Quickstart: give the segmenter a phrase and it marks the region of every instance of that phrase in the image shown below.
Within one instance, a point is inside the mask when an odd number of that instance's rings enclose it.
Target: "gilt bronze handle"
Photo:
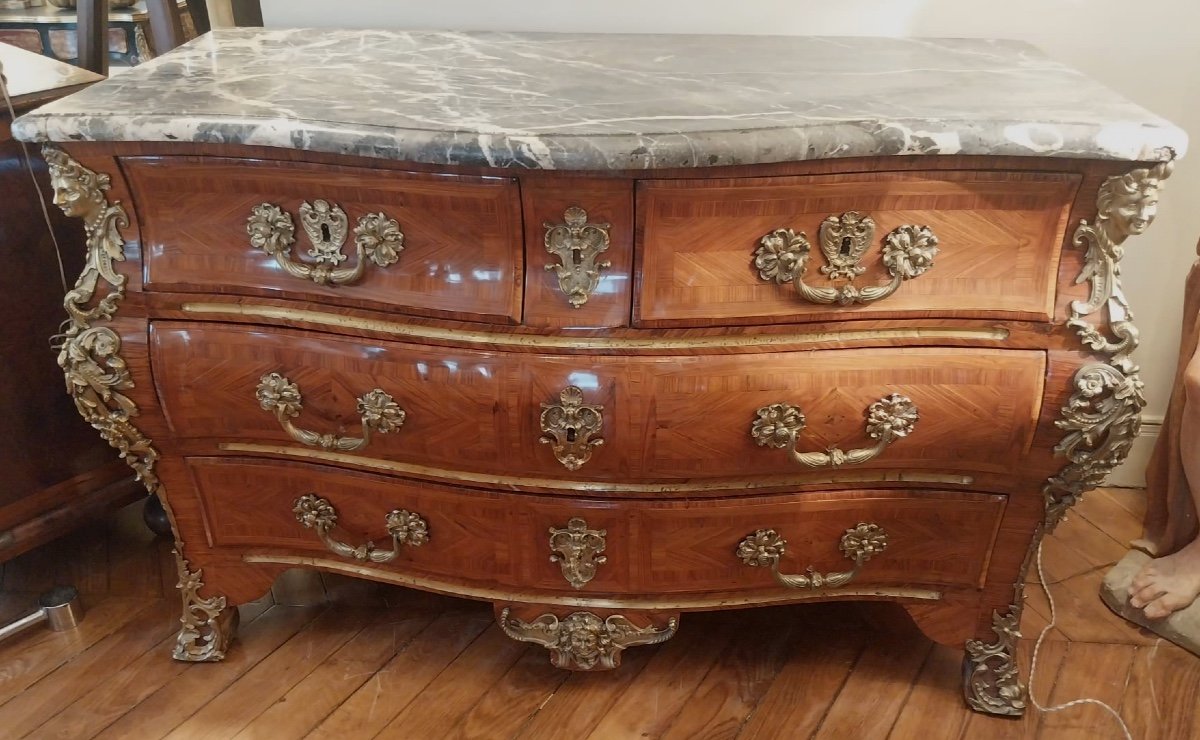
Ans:
[[[292,423],[292,419],[299,415],[302,407],[302,398],[297,385],[278,373],[270,373],[261,377],[255,393],[262,409],[274,413],[283,428],[292,439],[303,444],[323,449],[347,452],[361,450],[369,444],[372,431],[382,434],[396,431],[404,424],[406,413],[389,394],[378,388],[371,390],[358,398],[357,410],[361,417],[362,437],[346,437],[300,429]]]
[[[796,449],[799,433],[805,429],[807,423],[804,413],[799,407],[784,403],[776,403],[758,409],[751,427],[751,434],[757,445],[779,449],[788,448],[796,462],[808,467],[837,467],[867,462],[880,454],[894,441],[911,433],[919,419],[917,408],[910,398],[897,394],[891,394],[871,404],[866,411],[866,435],[876,441],[875,446],[844,451],[835,446],[824,452],[801,452]]]
[[[786,551],[787,542],[775,529],[759,530],[743,539],[739,544],[736,553],[745,565],[753,567],[769,567],[776,581],[786,588],[815,590],[838,588],[852,581],[864,563],[886,550],[888,543],[887,533],[875,523],[859,523],[855,528],[845,530],[838,547],[845,557],[855,563],[850,571],[826,573],[818,573],[813,566],[807,566],[805,574],[784,574],[779,571],[779,563]]]
[[[392,550],[380,552],[372,541],[356,547],[334,539],[329,535],[337,521],[337,512],[328,500],[309,493],[295,499],[293,511],[298,522],[305,527],[315,529],[317,534],[328,549],[339,556],[365,562],[383,563],[396,559],[402,546],[418,547],[429,541],[427,522],[417,514],[403,509],[393,510],[385,516],[386,529],[393,542]]]
[[[822,274],[832,279],[844,279],[848,281],[837,287],[813,287],[804,282],[811,245],[805,233],[788,228],[777,229],[762,237],[754,255],[753,264],[762,280],[780,284],[793,283],[798,295],[811,303],[847,305],[877,301],[892,295],[904,281],[918,277],[932,267],[939,250],[937,237],[929,226],[902,225],[890,232],[883,241],[882,261],[892,279],[886,284],[859,288],[853,284],[854,279],[866,270],[859,264],[874,239],[875,223],[870,216],[851,211],[826,218],[820,226],[819,239],[827,264],[819,269]]]
[[[316,284],[336,286],[355,283],[363,276],[368,260],[383,269],[398,261],[404,238],[398,223],[382,212],[366,214],[359,219],[354,229],[357,257],[353,267],[338,267],[347,258],[341,251],[347,237],[349,222],[343,208],[318,198],[311,203],[305,201],[299,208],[301,223],[311,245],[307,253],[316,262],[306,262],[292,258],[291,248],[295,240],[295,224],[290,214],[274,204],[264,203],[253,207],[246,226],[251,246],[272,255],[280,267],[294,277],[310,280]]]

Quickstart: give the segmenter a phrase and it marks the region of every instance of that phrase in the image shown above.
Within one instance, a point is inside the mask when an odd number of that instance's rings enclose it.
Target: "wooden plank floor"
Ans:
[[[239,642],[224,664],[183,665],[169,659],[178,611],[169,546],[144,530],[136,505],[95,526],[4,564],[0,586],[0,621],[29,610],[39,592],[56,583],[71,583],[83,591],[89,611],[77,631],[56,634],[37,629],[0,646],[0,736],[7,738],[421,738],[966,738],[1120,738],[1115,722],[1094,705],[1009,721],[968,712],[959,695],[960,650],[932,645],[894,605],[818,604],[683,616],[679,635],[661,646],[629,649],[616,673],[572,674],[552,669],[543,649],[510,640],[497,631],[489,605],[292,570],[261,601],[243,607]],[[1035,691],[1044,704],[1093,695],[1120,708],[1136,738],[1200,738],[1200,659],[1112,616],[1096,597],[1100,577],[1138,531],[1142,508],[1140,492],[1114,489],[1093,492],[1044,546],[1045,571],[1059,607],[1059,621],[1040,658]],[[1032,584],[1022,631],[1031,639],[1049,619],[1045,596]],[[1027,677],[1032,639],[1023,642],[1022,673]]]

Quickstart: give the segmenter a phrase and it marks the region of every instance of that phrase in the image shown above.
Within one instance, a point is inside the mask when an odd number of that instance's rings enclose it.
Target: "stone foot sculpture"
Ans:
[[[1200,656],[1200,603],[1193,599],[1189,606],[1170,613],[1161,618],[1151,618],[1143,608],[1131,602],[1130,591],[1139,572],[1152,561],[1151,556],[1136,550],[1130,552],[1108,572],[1101,587],[1101,598],[1112,611],[1123,618],[1155,633]]]

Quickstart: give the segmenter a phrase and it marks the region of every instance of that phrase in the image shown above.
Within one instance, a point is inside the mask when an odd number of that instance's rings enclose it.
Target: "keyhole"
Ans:
[[[840,255],[844,257],[849,257],[852,244],[852,239],[849,237],[843,237],[840,248]]]
[[[568,442],[573,443],[576,441],[577,432],[575,428],[569,426],[566,431],[566,438]]]
[[[321,226],[321,230],[322,240],[326,242],[331,241],[331,232],[328,224],[322,223]]]
[[[572,256],[573,264],[577,265],[582,262],[582,253],[581,249],[575,248],[572,251]]]

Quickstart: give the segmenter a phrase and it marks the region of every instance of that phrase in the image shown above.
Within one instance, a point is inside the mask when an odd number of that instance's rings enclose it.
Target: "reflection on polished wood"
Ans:
[[[524,325],[538,327],[569,328],[596,328],[628,326],[633,254],[633,186],[629,180],[590,179],[572,183],[569,188],[557,183],[522,182],[522,197],[526,226],[526,259],[530,269],[526,269]],[[587,300],[576,305],[565,297],[558,271],[538,267],[557,260],[547,253],[547,230],[539,225],[564,223],[564,213],[572,208],[584,209],[588,222],[605,225],[601,260],[608,267],[594,270],[595,285],[587,280]],[[574,254],[567,257],[574,262]]]
[[[867,519],[888,531],[888,547],[856,581],[856,586],[897,586],[910,584],[912,568],[921,566],[924,584],[969,587],[979,582],[991,537],[1003,508],[1004,496],[958,492],[867,489],[797,497],[782,495],[713,499],[701,510],[673,500],[614,500],[473,491],[426,483],[412,484],[376,475],[342,472],[311,464],[215,457],[188,459],[187,468],[208,527],[212,546],[272,554],[324,554],[326,547],[296,522],[293,506],[298,495],[311,491],[336,493],[336,524],[344,539],[363,542],[379,534],[383,513],[400,507],[421,513],[434,537],[428,545],[406,553],[398,569],[410,577],[423,577],[441,591],[452,592],[456,583],[479,587],[493,584],[530,593],[563,591],[563,572],[545,548],[545,533],[577,513],[585,513],[589,527],[605,531],[614,553],[620,542],[621,559],[596,570],[588,584],[587,593],[630,594],[687,594],[695,597],[727,591],[768,591],[785,601],[792,595],[777,588],[767,574],[746,569],[733,555],[743,534],[765,520],[782,531],[805,531],[810,537],[789,546],[788,560],[836,567],[844,561],[837,547],[846,530]],[[539,543],[531,548],[512,548],[511,542]]]
[[[357,428],[356,398],[365,388],[383,388],[402,401],[407,414],[402,433],[373,437],[369,457],[447,469],[531,477],[563,477],[563,467],[575,473],[569,479],[641,481],[733,477],[746,481],[795,471],[789,456],[758,448],[746,430],[756,410],[783,397],[800,401],[809,417],[826,421],[805,433],[805,448],[820,449],[863,436],[864,410],[889,393],[902,393],[921,409],[921,432],[892,443],[886,454],[856,467],[918,472],[1007,472],[1017,464],[1031,441],[1041,392],[1045,355],[1039,352],[926,348],[824,351],[746,355],[588,357],[582,370],[579,358],[563,355],[497,353],[382,342],[365,345],[359,340],[291,330],[251,331],[234,325],[157,322],[152,329],[152,359],[163,406],[176,436],[256,444],[286,443],[292,438],[255,400],[255,385],[266,373],[281,372],[302,388],[326,388],[322,397],[305,390],[305,426]],[[561,462],[536,441],[546,435],[541,405],[558,398],[566,386],[586,388],[586,405],[603,408],[603,425],[578,439],[604,437],[604,443],[584,465]],[[647,430],[636,437],[616,430]]]
[[[142,231],[148,290],[274,296],[314,301],[320,304],[407,311],[416,314],[514,324],[520,319],[522,267],[520,202],[515,182],[509,178],[447,177],[350,167],[334,168],[259,160],[228,160],[185,157],[127,158],[122,163],[143,216]],[[403,259],[386,269],[371,269],[354,285],[322,286],[300,281],[280,269],[272,255],[251,246],[246,237],[246,218],[253,208],[267,202],[293,213],[315,198],[338,203],[352,222],[381,211],[397,222],[404,235]]]
[[[645,181],[639,184],[637,211],[646,246],[640,253],[637,326],[688,326],[719,318],[736,323],[773,323],[833,318],[895,316],[987,316],[1010,319],[1049,320],[1058,266],[1057,251],[1080,180],[1076,175],[988,172],[922,173],[876,173],[805,177]],[[847,211],[870,214],[882,235],[908,224],[924,225],[937,234],[941,245],[936,267],[879,303],[853,306],[822,306],[800,301],[791,285],[762,281],[752,265],[754,251],[763,235],[784,227],[816,235],[824,218]],[[855,281],[859,285],[887,284],[891,281],[876,238],[863,260],[864,272]],[[805,280],[817,288],[836,284],[811,266]]]

